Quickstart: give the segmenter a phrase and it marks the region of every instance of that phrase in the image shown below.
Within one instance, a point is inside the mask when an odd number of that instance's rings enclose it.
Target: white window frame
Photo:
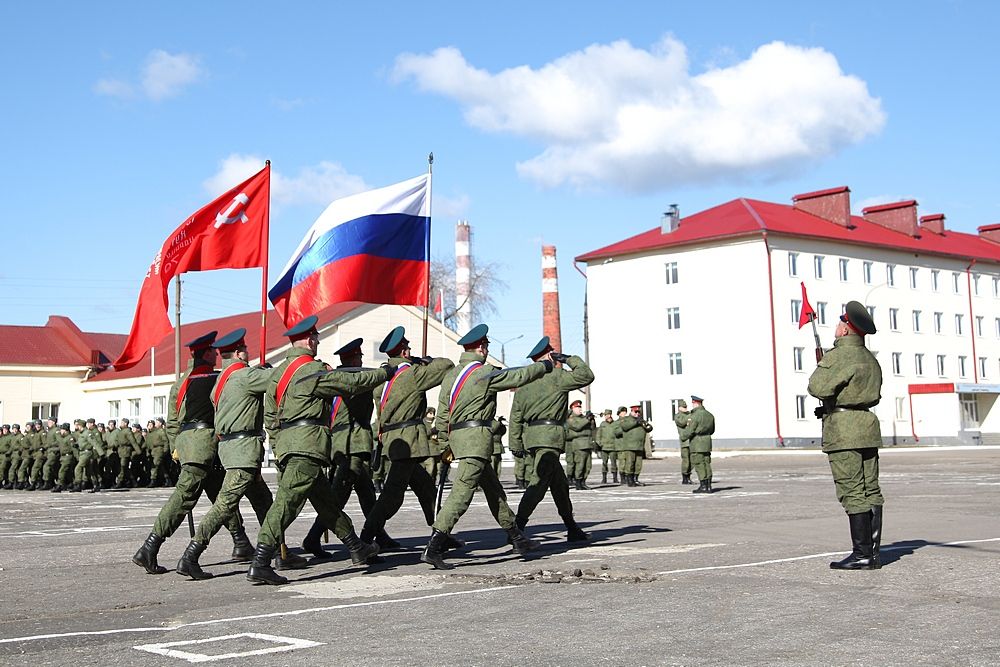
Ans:
[[[940,271],[932,268],[931,273],[931,281],[932,291],[936,292],[939,291],[939,275]]]
[[[793,347],[793,367],[795,371],[800,372],[804,371],[804,347]]]
[[[923,367],[923,363],[924,353],[914,353],[914,367],[916,376],[921,377],[924,375]]]
[[[895,268],[896,268],[894,264],[886,264],[886,282],[887,286],[891,287],[895,287]]]
[[[943,330],[943,312],[934,312],[934,334],[942,334]],[[1000,319],[998,319],[998,332],[1000,332]],[[1000,333],[997,334],[1000,336]]]
[[[956,272],[952,272],[953,284],[953,290],[954,294],[960,294],[960,283],[959,281],[960,273]]]
[[[816,279],[823,279],[823,263],[826,256],[820,255],[814,255],[814,275]]]
[[[942,378],[946,376],[945,369],[946,359],[946,355],[938,354],[936,357],[936,364],[938,376]]]
[[[675,261],[665,263],[665,284],[670,285],[679,283],[678,263]]]
[[[845,258],[840,258],[838,263],[839,265],[839,277],[842,282],[848,282],[848,264],[849,260]]]
[[[110,419],[119,419],[120,413],[120,400],[108,400],[108,415]]]
[[[167,410],[167,395],[153,396],[153,408],[154,416],[166,416]]]
[[[909,269],[910,289],[917,289],[917,282],[918,268],[914,267],[910,267]]]
[[[799,253],[795,252],[788,252],[788,271],[790,277],[798,277],[797,261],[798,259]]]
[[[680,330],[680,308],[675,306],[667,308],[667,330]]]
[[[901,352],[892,352],[891,359],[892,371],[894,375],[899,376],[901,375]]]
[[[816,309],[816,316],[818,324],[823,325],[827,324],[826,316],[827,308],[827,302],[817,302]]]
[[[668,353],[669,373],[671,375],[683,375],[683,368],[682,353],[677,352],[675,353]]]
[[[863,261],[863,273],[864,283],[868,285],[872,285],[872,274],[873,262],[867,261]]]
[[[890,331],[899,331],[898,324],[898,308],[889,308],[889,325]]]
[[[979,357],[979,373],[980,379],[986,379],[988,374],[987,373],[987,357]]]
[[[963,314],[955,314],[955,331],[956,335],[964,335],[963,332],[964,329],[963,324]]]
[[[957,358],[957,364],[958,374],[959,378],[967,378],[966,362],[967,358],[965,355],[959,355]]]
[[[914,333],[921,333],[920,322],[921,310],[912,310],[912,324]]]
[[[800,421],[806,421],[806,395],[796,395],[796,419]]]

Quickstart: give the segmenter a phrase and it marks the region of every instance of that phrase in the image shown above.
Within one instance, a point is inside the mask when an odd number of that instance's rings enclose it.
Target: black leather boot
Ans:
[[[619,476],[617,472],[613,472],[612,474],[613,478],[612,483],[616,485],[620,484],[619,480]]]
[[[274,585],[279,585],[288,583],[288,579],[277,574],[274,570],[271,565],[272,560],[278,548],[276,545],[271,545],[257,544],[253,559],[246,575],[248,581],[265,584]]]
[[[446,570],[453,569],[455,566],[444,561],[445,551],[445,544],[448,534],[438,530],[434,529],[426,547],[421,555],[420,560],[433,566],[434,569]]]
[[[383,530],[376,535],[374,540],[376,544],[378,544],[381,553],[392,550],[398,550],[402,548],[402,545],[397,541],[392,538]]]
[[[843,560],[830,563],[830,568],[846,570],[875,569],[875,564],[872,555],[873,544],[872,539],[872,515],[870,511],[848,515],[853,546],[853,552]]]
[[[352,561],[355,565],[362,565],[367,563],[380,552],[378,544],[373,544],[362,541],[352,529],[352,532],[341,540],[349,550],[351,555]]]
[[[871,520],[872,526],[872,556],[874,565],[872,569],[881,569],[880,548],[882,531],[883,509],[883,505],[872,506],[871,512],[872,516]]]
[[[688,485],[692,484],[691,479],[690,473],[686,474],[682,474],[682,485]]]
[[[575,521],[574,519],[570,519],[569,521],[565,522],[567,527],[567,541],[572,543],[575,542],[588,542],[590,538],[589,534],[582,530]]]
[[[585,478],[581,478],[578,480],[579,484],[579,490],[591,490],[591,486],[590,488],[586,483],[586,479]]]
[[[602,485],[607,484],[607,473],[602,473],[602,477],[601,482]]]
[[[466,546],[464,542],[456,538],[450,533],[445,533],[446,537],[444,541],[444,549],[447,551],[461,549]]]
[[[70,493],[71,492],[77,493],[82,492],[83,488],[82,489],[82,484],[78,484],[74,483],[69,489]]]
[[[576,490],[583,490],[582,485],[582,480],[581,480],[577,478],[571,478],[573,483],[573,488]]]
[[[157,560],[158,551],[165,539],[157,534],[151,532],[143,544],[135,554],[132,559],[133,563],[145,569],[148,574],[164,574],[167,570],[163,567],[158,565]]]
[[[234,546],[232,553],[232,559],[241,562],[248,562],[252,560],[256,554],[253,546],[249,540],[244,528],[240,526],[239,530],[231,532]]]
[[[625,474],[624,476],[626,479],[626,486],[631,487],[636,486],[635,481],[635,474]]]
[[[707,493],[707,480],[700,480],[698,488],[695,489],[691,492],[698,494],[703,493]]]
[[[644,487],[645,485],[644,483],[639,480],[639,475],[635,473],[632,477],[633,481],[633,486]]]
[[[62,492],[65,488],[60,484],[56,484],[50,491],[53,493],[58,493]]]
[[[706,488],[705,493],[709,493],[710,494],[714,492],[713,488],[712,487],[712,478],[708,478],[706,481]]]
[[[328,559],[333,556],[322,547],[321,537],[326,529],[323,525],[317,518],[308,532],[302,543],[302,549],[317,559]]]
[[[517,553],[523,557],[540,546],[540,544],[527,538],[516,526],[506,530],[509,542]]]
[[[208,547],[193,540],[189,544],[179,560],[175,571],[182,576],[188,576],[195,580],[203,580],[213,578],[212,574],[202,570],[198,561],[199,557],[205,550]]]
[[[279,571],[299,569],[302,569],[308,566],[308,560],[296,554],[289,552],[286,545],[279,545],[274,562],[274,568]],[[283,551],[281,546],[285,546]]]

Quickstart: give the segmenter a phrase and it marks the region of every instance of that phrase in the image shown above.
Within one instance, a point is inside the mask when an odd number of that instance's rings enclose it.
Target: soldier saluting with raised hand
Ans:
[[[823,424],[822,449],[828,456],[838,498],[848,515],[853,549],[845,559],[829,563],[832,569],[876,569],[880,567],[879,549],[881,540],[883,499],[878,480],[878,449],[882,443],[878,417],[869,410],[880,402],[882,378],[881,369],[875,357],[865,346],[864,336],[876,333],[876,328],[868,310],[859,302],[851,301],[846,306],[835,331],[834,347],[823,356],[809,380],[808,392],[824,403],[815,412]]]

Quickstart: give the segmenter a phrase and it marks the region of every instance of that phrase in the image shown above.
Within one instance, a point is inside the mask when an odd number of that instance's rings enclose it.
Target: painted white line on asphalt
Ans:
[[[98,636],[131,633],[168,632],[183,628],[212,625],[231,622],[300,615],[353,608],[428,600],[438,598],[468,595],[513,589],[518,586],[499,586],[481,589],[441,593],[390,600],[380,600],[301,609],[281,612],[216,619],[155,627],[120,628],[107,630],[58,633],[0,639],[0,644],[84,636]]]
[[[794,557],[728,565],[678,569],[658,572],[655,574],[660,575],[743,568],[782,563],[841,555],[847,553],[842,550],[835,552],[828,552]],[[985,539],[958,541],[946,543],[921,545],[921,547],[945,547],[969,544],[1000,541],[1000,538],[987,538]],[[894,546],[882,547],[881,551],[911,550],[915,546]]]
[[[123,531],[132,530],[140,528],[148,528],[149,524],[141,524],[143,525],[123,526],[88,527],[78,528],[57,528],[46,530],[36,530],[11,533],[6,533],[0,532],[0,538],[5,537],[60,537],[68,535]]]
[[[187,640],[165,643],[134,646],[134,649],[170,657],[178,658],[193,663],[200,663],[240,657],[246,657],[316,647],[324,643],[308,640],[256,633],[241,633],[236,634],[197,640]],[[177,650],[169,647],[194,645],[235,639],[247,638],[276,643],[280,645],[267,648],[241,652],[211,655]]]

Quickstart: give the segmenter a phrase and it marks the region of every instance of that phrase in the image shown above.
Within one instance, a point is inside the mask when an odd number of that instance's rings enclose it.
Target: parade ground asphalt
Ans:
[[[829,570],[828,562],[850,550],[848,522],[835,498],[826,457],[818,452],[728,452],[714,457],[716,494],[696,495],[680,483],[677,457],[647,462],[641,489],[593,484],[595,490],[571,492],[578,520],[594,539],[587,545],[570,545],[550,499],[543,500],[527,529],[543,546],[527,561],[512,553],[480,494],[455,531],[468,546],[448,559],[458,567],[441,573],[418,561],[429,533],[415,499],[410,496],[387,529],[405,548],[366,568],[353,567],[342,546],[328,546],[334,557],[287,573],[292,582],[280,587],[252,585],[245,579],[246,565],[230,561],[231,539],[223,530],[200,560],[216,578],[196,583],[172,572],[189,539],[186,525],[162,546],[159,562],[172,570],[155,577],[130,562],[170,490],[148,489],[97,493],[0,492],[0,665],[180,665],[203,662],[250,665],[990,665],[1000,663],[1000,520],[1000,449],[982,447],[965,449],[882,450],[881,480],[886,499],[882,570],[850,572]],[[309,505],[286,536],[296,550],[314,515]],[[521,498],[506,467],[502,475],[512,507]],[[243,503],[251,540],[257,532],[251,511]],[[353,499],[347,510],[358,524],[362,513]],[[204,499],[195,510],[196,521],[209,507]]]

